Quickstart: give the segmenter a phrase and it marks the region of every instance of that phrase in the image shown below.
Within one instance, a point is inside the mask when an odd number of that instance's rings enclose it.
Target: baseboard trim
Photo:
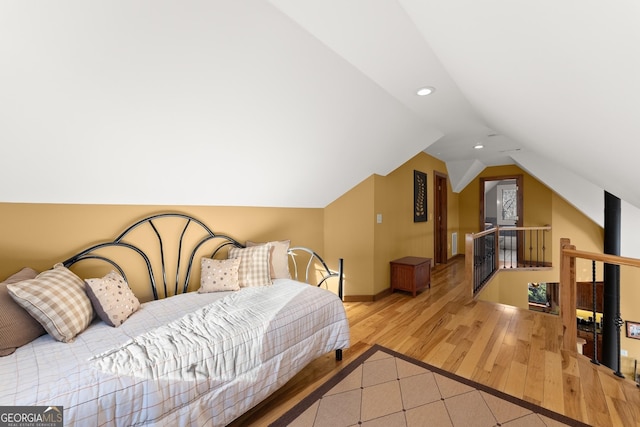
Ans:
[[[374,302],[379,300],[387,296],[393,294],[390,287],[374,295],[347,295],[343,296],[343,302]],[[455,259],[460,257],[464,258],[464,254],[457,254],[447,260],[447,262],[453,261]],[[432,269],[438,267],[432,265]]]
[[[343,299],[344,302],[372,302],[377,301],[383,298],[392,293],[390,287],[374,295],[352,295],[344,296]]]

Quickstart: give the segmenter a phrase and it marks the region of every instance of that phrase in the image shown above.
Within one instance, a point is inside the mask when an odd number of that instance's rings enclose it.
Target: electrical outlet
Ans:
[[[620,349],[622,350],[620,352],[621,356],[627,357],[628,355],[628,351],[624,349]]]

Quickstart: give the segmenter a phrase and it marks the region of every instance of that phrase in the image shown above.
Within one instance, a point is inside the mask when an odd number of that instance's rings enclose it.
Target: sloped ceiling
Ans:
[[[4,159],[0,180],[17,184],[0,186],[0,201],[95,203],[140,203],[323,207],[372,173],[386,174],[422,150],[446,162],[454,190],[461,191],[485,166],[516,163],[572,201],[572,185],[606,190],[640,208],[640,193],[635,182],[638,155],[640,67],[640,3],[633,1],[536,1],[385,0],[159,1],[59,1],[51,2],[0,2],[0,137]],[[597,217],[603,201],[581,193],[576,204]],[[423,85],[437,88],[431,96],[419,97],[414,92]],[[38,174],[24,173],[25,162]],[[479,141],[486,147],[480,151],[472,148]]]
[[[442,136],[441,133],[266,1],[61,1],[49,2],[0,2],[0,135],[3,165],[0,169],[0,201],[17,202],[228,205],[241,206],[323,207],[373,173],[387,174]]]
[[[517,163],[552,187],[567,182],[606,190],[636,206],[640,206],[640,192],[634,182],[634,170],[640,151],[632,140],[640,132],[640,102],[636,94],[640,86],[640,26],[640,4],[632,1],[609,3],[594,1],[549,1],[533,2],[453,0],[376,0],[302,2],[291,0],[272,0],[277,6],[410,108],[445,134],[440,140],[426,148],[426,152],[447,162],[454,189],[459,191],[486,166]],[[437,87],[432,99],[424,100],[415,96],[415,89],[425,85]],[[594,206],[582,204],[582,208],[600,218],[603,197],[600,193]],[[485,145],[481,151],[472,149],[477,142]],[[551,178],[548,168],[555,168]]]

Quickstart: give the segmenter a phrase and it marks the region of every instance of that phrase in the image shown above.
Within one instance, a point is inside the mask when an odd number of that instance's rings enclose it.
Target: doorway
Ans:
[[[479,230],[481,231],[497,227],[523,227],[523,175],[509,175],[492,177],[480,178],[480,219]],[[522,239],[519,238],[519,232],[514,230],[505,230],[500,232],[498,247],[501,264],[505,266],[516,267],[523,256]]]
[[[447,216],[448,212],[447,207],[447,175],[434,171],[434,256],[434,262],[437,264],[446,264],[448,260],[448,241],[447,232],[448,231]],[[452,247],[457,246],[457,242],[452,242]]]

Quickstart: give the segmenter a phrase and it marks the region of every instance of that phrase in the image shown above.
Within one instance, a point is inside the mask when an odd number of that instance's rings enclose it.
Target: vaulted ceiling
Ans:
[[[487,165],[518,164],[600,219],[603,189],[640,208],[640,194],[634,181],[639,149],[633,140],[640,132],[640,101],[636,94],[640,88],[640,26],[640,3],[631,1],[609,3],[594,1],[542,1],[533,2],[453,0],[403,0],[298,2],[294,0],[272,0],[280,9],[414,112],[425,122],[442,131],[444,136],[425,148],[426,152],[447,162],[454,189],[459,191]],[[423,98],[416,96],[416,90],[423,86],[436,87],[434,94]],[[596,195],[596,205],[589,202]]]
[[[386,174],[422,150],[446,162],[453,189],[460,192],[485,166],[516,163],[599,220],[603,189],[640,208],[640,193],[635,182],[639,150],[634,140],[640,133],[640,53],[640,2],[577,1],[343,0],[155,1],[151,2],[58,0],[54,2],[0,2],[0,135],[4,160],[0,180],[17,184],[0,186],[0,201],[95,203],[139,203],[323,207],[372,173]],[[433,94],[420,98],[415,91],[424,85],[436,88]]]

